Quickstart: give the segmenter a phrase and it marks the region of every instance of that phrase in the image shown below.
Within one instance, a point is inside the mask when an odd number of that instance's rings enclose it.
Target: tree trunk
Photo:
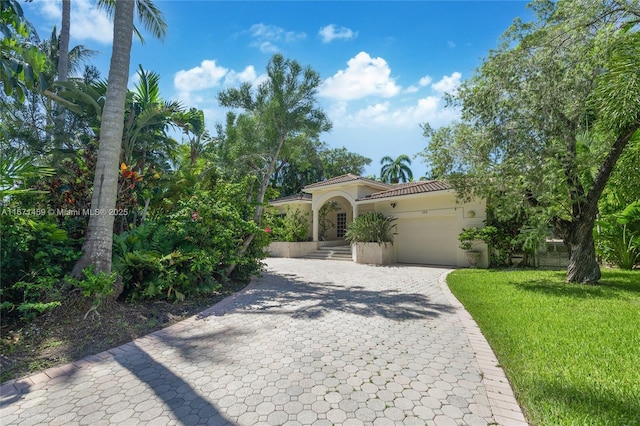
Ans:
[[[62,14],[61,31],[58,39],[57,78],[57,82],[65,82],[68,80],[69,58],[70,22],[70,0],[62,0]],[[66,109],[60,104],[56,104],[55,110],[52,112],[54,116],[53,121],[54,127],[52,132],[53,140],[55,148],[63,148],[68,146],[68,142],[69,136],[65,130],[67,114]]]
[[[572,193],[573,209],[571,222],[561,221],[556,221],[557,228],[560,232],[565,242],[569,247],[570,257],[567,272],[566,282],[573,283],[597,283],[601,277],[600,267],[596,259],[593,231],[598,210],[598,202],[614,167],[621,154],[639,127],[635,122],[622,132],[613,144],[607,156],[601,165],[595,177],[593,185],[585,198],[581,187],[577,192]],[[571,187],[576,188],[575,184]]]
[[[57,75],[58,73],[58,81],[62,82],[67,81],[69,64],[69,50],[70,28],[70,0],[62,0],[62,13],[61,32],[59,37],[58,58]]]
[[[255,223],[260,226],[264,208],[263,204],[265,195],[269,185],[270,177],[275,169],[281,151],[286,139],[286,133],[282,133],[280,136],[277,147],[266,171],[264,172],[262,181],[260,185],[256,199],[256,208],[253,219]],[[249,234],[242,244],[239,248],[238,251],[239,256],[243,256],[246,251],[255,237],[255,234]],[[225,274],[228,278],[238,265],[234,263],[227,267]]]
[[[100,142],[97,158],[90,217],[84,243],[82,249],[82,256],[73,269],[72,276],[81,277],[83,268],[93,265],[96,273],[100,271],[111,273],[114,216],[112,211],[116,208],[117,188],[124,121],[125,100],[127,89],[133,28],[134,1],[117,1],[115,5],[113,49],[111,59],[105,103],[100,132]]]
[[[581,223],[573,224],[572,237],[569,242],[570,253],[569,264],[567,270],[566,282],[570,283],[595,283],[599,281],[601,277],[600,267],[596,260],[593,232],[594,221],[586,221],[590,223]]]

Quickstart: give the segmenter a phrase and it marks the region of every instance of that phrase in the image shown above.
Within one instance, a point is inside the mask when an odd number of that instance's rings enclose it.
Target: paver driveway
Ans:
[[[510,388],[481,336],[473,331],[473,325],[438,280],[447,270],[421,267],[373,267],[346,262],[296,259],[268,259],[268,271],[243,292],[190,319],[120,347],[75,363],[1,386],[0,421],[3,425],[64,424],[146,424],[329,425],[458,424],[481,425],[497,421],[502,424],[519,424],[524,418],[510,396]]]

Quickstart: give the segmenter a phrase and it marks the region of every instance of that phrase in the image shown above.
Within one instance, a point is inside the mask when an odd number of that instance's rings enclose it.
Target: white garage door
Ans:
[[[409,263],[439,265],[457,265],[457,229],[455,216],[440,216],[442,217],[401,219],[397,220],[397,234],[394,239],[397,246],[397,261],[401,263]]]

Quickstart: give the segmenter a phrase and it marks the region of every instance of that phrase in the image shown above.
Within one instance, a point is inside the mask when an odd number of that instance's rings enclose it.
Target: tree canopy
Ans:
[[[42,74],[50,65],[45,54],[39,50],[33,39],[37,37],[31,25],[24,17],[22,9],[16,0],[0,0],[0,48],[0,78],[5,94],[10,95],[14,94],[19,101],[24,101],[26,90],[36,86],[43,90],[46,85]]]
[[[640,9],[635,1],[589,2],[570,0],[556,2],[541,0],[530,5],[537,18],[532,22],[515,21],[505,33],[498,48],[491,52],[471,79],[463,83],[456,94],[449,95],[449,105],[460,108],[462,121],[433,131],[427,124],[424,131],[430,142],[422,154],[435,175],[452,180],[462,197],[479,196],[488,198],[499,214],[507,217],[524,207],[532,218],[549,223],[570,248],[570,263],[566,280],[572,282],[594,282],[600,279],[600,271],[596,261],[592,234],[599,200],[615,166],[624,151],[640,143],[640,35],[638,28]]]
[[[265,197],[271,177],[281,159],[281,152],[291,149],[289,145],[302,136],[313,140],[322,132],[330,130],[331,124],[326,115],[318,105],[315,96],[321,81],[319,74],[310,67],[303,67],[295,60],[286,59],[280,54],[275,54],[267,65],[267,80],[254,88],[248,83],[220,92],[218,97],[220,105],[242,111],[239,115],[230,111],[220,142],[223,146],[222,152],[232,161],[244,162],[244,174],[253,175],[257,182],[256,191],[249,196],[256,205],[252,220],[257,224],[261,223]],[[250,234],[242,243],[242,250],[246,250],[256,234]],[[233,271],[233,265],[228,272]]]

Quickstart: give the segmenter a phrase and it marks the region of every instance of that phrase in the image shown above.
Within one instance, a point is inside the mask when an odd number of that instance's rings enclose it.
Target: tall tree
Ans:
[[[462,123],[434,131],[425,126],[430,142],[424,155],[434,171],[449,178],[463,197],[477,195],[489,198],[497,211],[507,217],[523,205],[540,220],[549,222],[571,251],[566,281],[581,283],[597,282],[600,278],[600,269],[595,257],[593,231],[599,199],[619,158],[629,144],[640,137],[640,36],[638,29],[640,10],[636,1],[626,0],[587,2],[576,0],[553,1],[541,0],[531,4],[538,18],[529,24],[518,20],[504,33],[502,43],[483,63],[472,79],[464,83],[450,102],[462,109]],[[580,140],[587,131],[592,139],[588,150],[580,148]]]
[[[348,151],[344,148],[328,148],[326,144],[316,140],[309,140],[304,134],[284,145],[287,149],[272,176],[272,185],[278,189],[280,197],[300,193],[305,186],[323,180],[349,173],[357,175],[363,175],[364,167],[372,162],[369,158]]]
[[[129,1],[116,2],[114,17],[114,39],[108,79],[108,86],[102,115],[100,133],[100,143],[97,158],[91,205],[92,214],[90,218],[82,249],[82,257],[76,264],[72,273],[75,276],[81,276],[84,268],[93,264],[95,272],[111,273],[112,250],[114,215],[117,195],[118,169],[121,149],[128,78],[133,29],[134,3]]]
[[[115,211],[124,119],[133,31],[134,10],[136,5],[149,4],[150,2],[117,1],[115,5],[113,16],[114,26],[114,38],[104,107],[102,113],[99,142],[91,206],[92,213],[90,217],[82,249],[82,255],[71,274],[80,277],[84,268],[93,264],[95,272],[103,271],[110,274],[111,268],[114,215]],[[160,12],[154,8],[160,17],[149,21],[144,13],[138,10],[138,15],[143,17],[143,23],[156,35],[163,35],[166,26],[152,26],[163,21]],[[102,4],[111,5],[113,1],[104,0]]]
[[[320,157],[322,162],[323,174],[322,178],[327,179],[350,173],[359,176],[363,175],[365,167],[371,163],[371,159],[356,153],[349,152],[344,146],[340,148],[327,149],[320,151]]]
[[[411,163],[410,157],[405,154],[401,154],[395,159],[389,156],[384,156],[381,160],[382,167],[381,170],[381,180],[388,183],[395,184],[402,182],[410,182],[413,178],[413,174],[410,167]]]
[[[58,53],[57,62],[57,82],[63,82],[67,81],[69,70],[69,51],[70,29],[71,4],[70,0],[62,0],[62,15],[61,30],[59,38],[57,38],[58,44],[55,49]],[[62,140],[67,139],[69,135],[65,134],[64,130],[66,118],[66,112],[63,106],[58,104],[55,111],[54,120],[55,126],[53,131],[54,141],[54,145],[58,147],[62,146]]]
[[[226,137],[254,150],[255,156],[248,156],[255,170],[258,183],[253,199],[255,207],[252,218],[257,225],[261,223],[265,197],[271,177],[277,165],[286,142],[292,140],[298,135],[305,134],[312,138],[316,135],[331,128],[331,124],[325,114],[318,106],[315,96],[321,81],[319,74],[309,67],[303,67],[297,62],[277,54],[272,57],[267,66],[267,79],[254,90],[250,84],[246,83],[237,88],[228,89],[220,93],[218,97],[220,105],[244,111],[238,116],[230,114],[227,124]],[[242,255],[247,250],[256,234],[250,234],[242,242],[238,252]],[[236,266],[232,265],[226,273],[231,273]]]
[[[323,144],[316,138],[310,138],[305,134],[300,134],[293,139],[286,142],[281,153],[281,157],[271,178],[271,185],[278,189],[280,196],[285,196],[299,193],[304,186],[319,181],[322,175],[322,164],[319,157],[319,151]]]
[[[61,30],[59,40],[59,55],[57,67],[57,71],[58,81],[62,82],[66,81],[68,77],[69,67],[68,55],[69,51],[70,31],[71,0],[62,0],[62,15]]]

